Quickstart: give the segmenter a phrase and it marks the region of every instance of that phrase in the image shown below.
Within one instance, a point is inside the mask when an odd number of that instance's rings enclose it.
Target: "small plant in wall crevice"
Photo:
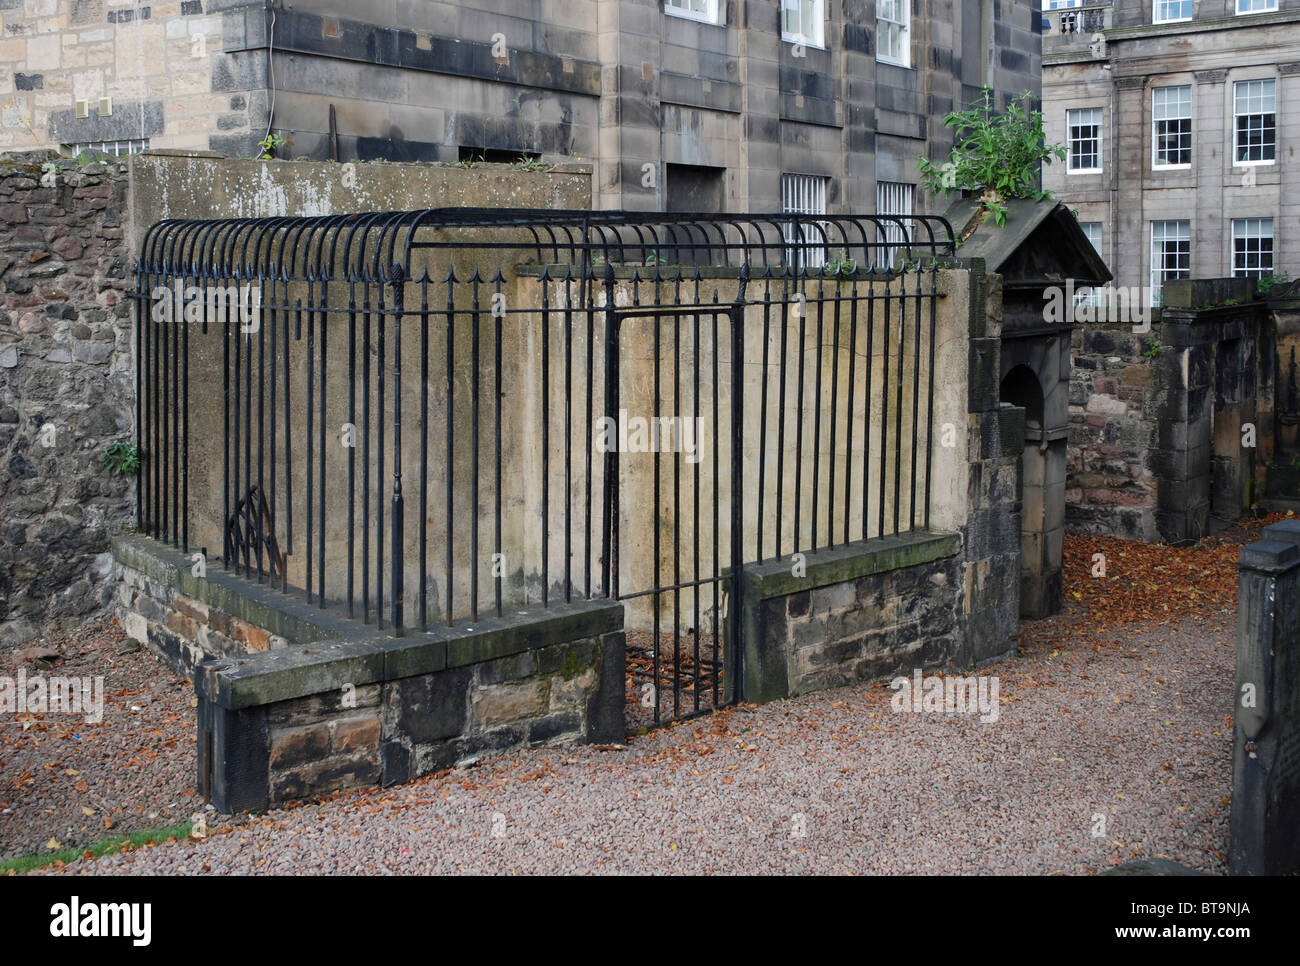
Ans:
[[[265,138],[257,143],[262,152],[259,156],[258,160],[267,160],[276,159],[280,151],[287,147],[292,147],[293,143],[292,139],[274,132],[268,132]]]
[[[1159,341],[1153,336],[1148,336],[1145,342],[1145,350],[1143,353],[1144,358],[1153,359],[1157,357],[1161,347]]]
[[[141,450],[138,445],[127,440],[118,440],[108,445],[103,451],[102,460],[105,467],[115,476],[129,476],[137,473],[141,464]]]

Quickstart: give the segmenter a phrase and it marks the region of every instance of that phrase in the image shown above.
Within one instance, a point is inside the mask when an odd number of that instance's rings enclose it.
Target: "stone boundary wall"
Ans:
[[[472,758],[518,746],[579,742],[621,742],[624,737],[624,645],[622,604],[605,600],[514,610],[468,627],[442,628],[395,637],[328,612],[320,613],[273,590],[220,573],[195,577],[182,554],[140,536],[115,540],[124,587],[123,623],[153,652],[173,666],[192,671],[198,698],[198,779],[200,791],[222,812],[252,811],[353,786],[400,783]]]
[[[111,475],[100,460],[108,443],[132,437],[134,421],[133,312],[130,298],[131,258],[126,243],[127,176],[124,164],[45,162],[25,156],[0,159],[0,646],[20,645],[35,636],[47,621],[80,620],[103,610],[113,597],[111,534],[129,525],[133,517],[133,478]]]
[[[1245,279],[1175,280],[1163,287],[1164,308],[1154,311],[1149,332],[1134,331],[1133,324],[1089,323],[1074,330],[1066,509],[1066,525],[1086,532],[1177,544],[1192,543],[1211,532],[1211,516],[1230,523],[1262,496],[1261,477],[1273,451],[1273,354],[1265,304],[1254,300],[1253,282]],[[1243,425],[1255,425],[1254,446],[1242,445]]]
[[[744,691],[747,701],[765,701],[894,676],[918,668],[957,667],[970,663],[961,628],[961,541],[959,535],[917,532],[805,554],[806,572],[796,576],[787,558],[744,570]]]
[[[1066,490],[1066,525],[1083,531],[1150,541],[1157,539],[1155,517],[1157,481],[1149,462],[1154,449],[1155,424],[1166,397],[1160,370],[1146,355],[1148,335],[1158,341],[1161,327],[1156,321],[1147,335],[1134,334],[1131,325],[1093,323],[1077,326],[1072,335],[1072,365],[1069,392],[1069,442]]]

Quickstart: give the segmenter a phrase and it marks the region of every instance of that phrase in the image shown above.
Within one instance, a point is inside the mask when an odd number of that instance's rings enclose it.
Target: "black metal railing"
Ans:
[[[186,551],[221,544],[223,567],[394,632],[579,597],[651,598],[657,623],[663,593],[690,596],[692,647],[700,648],[704,585],[711,582],[714,648],[722,600],[740,565],[929,525],[937,270],[933,257],[953,254],[953,231],[943,219],[924,216],[683,215],[592,212],[445,209],[316,217],[160,222],[148,230],[137,271],[137,427],[143,455],[137,510],[141,530]],[[595,429],[638,417],[694,434],[699,453],[605,444]],[[697,671],[717,689],[722,664],[690,651]],[[663,488],[663,459],[672,459],[672,499]]]

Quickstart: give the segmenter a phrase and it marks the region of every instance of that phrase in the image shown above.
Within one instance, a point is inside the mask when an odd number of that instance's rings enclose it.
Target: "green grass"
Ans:
[[[192,823],[185,823],[157,829],[148,829],[103,840],[86,848],[70,848],[44,854],[22,856],[0,862],[0,875],[20,874],[50,866],[57,862],[69,863],[81,858],[87,850],[96,858],[108,853],[120,851],[122,846],[128,843],[133,847],[139,847],[151,841],[161,843],[172,837],[179,839],[189,838]]]

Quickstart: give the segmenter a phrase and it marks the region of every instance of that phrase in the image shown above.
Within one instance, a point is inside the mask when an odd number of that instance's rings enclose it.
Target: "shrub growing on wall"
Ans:
[[[992,90],[985,88],[979,100],[964,110],[949,112],[944,119],[944,124],[955,131],[955,143],[947,161],[939,165],[922,156],[918,164],[926,189],[933,194],[948,195],[960,190],[978,192],[984,209],[992,213],[999,227],[1006,223],[1006,201],[1013,199],[1049,200],[1052,194],[1037,187],[1041,164],[1065,159],[1065,146],[1046,144],[1042,112],[1030,109],[1034,97],[1028,90],[1009,103],[1002,115],[995,112]]]

